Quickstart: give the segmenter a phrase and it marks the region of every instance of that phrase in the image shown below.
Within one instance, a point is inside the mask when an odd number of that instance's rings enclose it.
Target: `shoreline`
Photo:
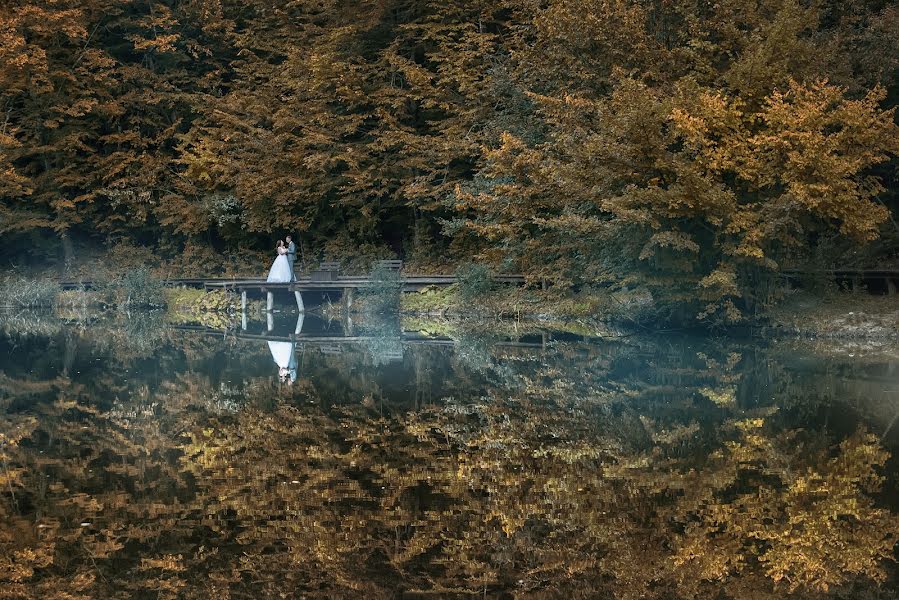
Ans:
[[[881,346],[899,345],[899,295],[878,296],[857,292],[791,290],[782,301],[765,312],[741,323],[717,325],[696,322],[678,323],[658,317],[660,309],[646,292],[595,289],[561,294],[521,287],[473,286],[460,283],[445,287],[429,286],[419,291],[399,293],[395,290],[370,290],[358,294],[348,314],[355,317],[393,311],[404,318],[447,323],[470,321],[495,322],[526,322],[539,327],[588,335],[620,328],[649,333],[674,330],[693,331],[727,335],[749,330],[764,337],[787,337],[812,340],[869,340]],[[8,308],[52,308],[64,312],[101,311],[121,309],[162,308],[176,321],[213,321],[221,325],[240,317],[240,296],[220,290],[165,287],[146,273],[127,280],[113,281],[91,290],[62,290],[51,281],[8,277],[2,282],[7,289],[5,298],[14,300]],[[343,318],[348,309],[342,302],[322,304],[317,310],[329,318]],[[264,300],[252,300],[247,313],[264,313]],[[16,296],[9,291],[15,286],[27,288]]]

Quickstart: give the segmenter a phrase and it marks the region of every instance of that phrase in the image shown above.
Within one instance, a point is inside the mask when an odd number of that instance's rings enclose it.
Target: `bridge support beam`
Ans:
[[[346,336],[353,337],[354,333],[354,324],[351,316],[347,312],[345,315],[344,332]]]
[[[345,314],[349,314],[352,308],[354,300],[354,288],[344,288],[343,293],[343,306]]]

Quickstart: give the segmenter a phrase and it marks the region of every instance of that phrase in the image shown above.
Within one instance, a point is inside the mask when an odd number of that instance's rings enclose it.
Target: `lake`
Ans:
[[[175,323],[162,314],[138,313],[76,318],[9,312],[0,321],[0,597],[31,598],[897,598],[896,544],[899,533],[899,350],[895,346],[790,340],[715,338],[683,332],[608,331],[592,337],[528,328],[516,323],[436,323],[391,320],[343,323],[288,312],[221,331],[218,323]]]

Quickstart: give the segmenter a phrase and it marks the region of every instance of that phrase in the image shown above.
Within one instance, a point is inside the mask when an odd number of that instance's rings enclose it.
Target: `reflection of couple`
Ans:
[[[297,377],[296,342],[268,341],[269,349],[274,360],[278,367],[279,381],[292,383],[296,381]],[[304,313],[299,313],[294,333],[296,335],[300,334],[302,330],[304,321]]]
[[[276,248],[277,256],[269,271],[267,278],[267,282],[288,282],[295,281],[294,267],[296,256],[296,246],[289,235],[285,237],[286,242],[278,240]]]
[[[278,372],[279,380],[292,383],[297,380],[297,361],[296,357],[295,344],[290,342],[268,341],[268,346],[274,360],[278,366]]]

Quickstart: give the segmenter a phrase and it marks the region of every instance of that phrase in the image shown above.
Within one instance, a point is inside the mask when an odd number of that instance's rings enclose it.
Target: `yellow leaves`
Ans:
[[[732,406],[736,403],[735,391],[736,392],[735,388],[731,387],[716,389],[704,387],[698,391],[704,396],[716,404],[723,407]]]
[[[581,590],[599,580],[605,593],[620,597],[739,595],[743,588],[770,595],[797,582],[808,595],[858,577],[864,586],[883,576],[883,537],[895,527],[888,512],[871,512],[880,481],[877,469],[888,457],[874,436],[860,434],[834,448],[825,433],[783,431],[783,419],[748,418],[721,426],[714,416],[734,412],[735,383],[729,378],[743,358],[737,352],[698,355],[702,385],[696,391],[722,406],[695,420],[691,395],[675,389],[645,391],[608,377],[605,349],[572,367],[564,353],[533,372],[528,357],[517,355],[514,395],[498,394],[475,400],[427,404],[414,410],[384,411],[360,405],[369,387],[348,402],[326,408],[304,391],[260,410],[251,403],[239,411],[218,416],[203,402],[219,388],[196,374],[168,383],[160,396],[148,391],[124,401],[114,412],[77,415],[73,429],[60,431],[58,420],[72,418],[72,406],[42,406],[41,433],[62,441],[47,452],[51,461],[87,435],[91,456],[52,463],[52,472],[67,485],[51,483],[41,501],[40,529],[29,514],[18,531],[0,503],[0,588],[7,572],[19,577],[27,590],[56,574],[111,573],[127,561],[128,577],[88,582],[85,595],[102,596],[105,591],[181,595],[247,591],[267,595],[247,582],[271,582],[280,589],[317,585],[334,597],[361,587],[372,565],[398,579],[430,590],[456,588],[469,595],[514,579],[525,592],[577,585]],[[66,559],[50,569],[41,566],[35,535]],[[89,491],[102,509],[78,525],[91,504],[65,488]],[[665,400],[652,419],[635,416],[657,392]],[[683,381],[684,372],[653,364],[659,375]],[[31,470],[47,447],[28,444]],[[583,396],[583,386],[603,388],[603,397]],[[198,446],[215,449],[207,461],[197,461]],[[99,472],[90,476],[78,470],[88,461]],[[22,551],[21,566],[9,564],[15,550]],[[390,596],[389,583],[370,588]],[[260,387],[260,399],[271,399],[269,387]],[[122,414],[142,414],[126,424]]]
[[[761,247],[755,245],[745,244],[740,244],[734,253],[734,255],[746,258],[751,258],[761,260],[765,258],[765,254]]]
[[[653,234],[644,246],[639,255],[640,260],[646,260],[652,257],[656,253],[658,248],[670,248],[674,250],[696,253],[700,249],[698,244],[686,233],[674,231],[665,231]]]
[[[413,88],[418,88],[417,92],[427,91],[431,83],[432,73],[405,57],[399,54],[398,44],[396,42],[385,54],[385,58],[389,65],[398,71]]]
[[[724,296],[738,296],[740,292],[736,277],[736,273],[726,265],[722,265],[699,281],[699,286],[712,293],[712,298],[717,299]]]
[[[693,438],[699,433],[701,429],[698,423],[692,422],[687,425],[670,427],[670,429],[661,428],[657,423],[646,417],[641,416],[641,421],[651,436],[654,443],[660,445],[675,445],[681,443],[687,442]]]
[[[822,591],[843,583],[855,575],[863,575],[875,580],[883,579],[882,560],[891,553],[892,541],[888,532],[897,531],[899,519],[882,509],[875,508],[869,493],[877,492],[880,479],[873,469],[883,464],[885,456],[875,437],[860,433],[844,441],[835,457],[818,456],[810,457],[788,451],[790,440],[784,440],[775,445],[763,431],[764,419],[746,419],[734,423],[742,438],[729,446],[729,458],[738,462],[742,468],[779,477],[782,483],[740,496],[733,503],[741,509],[735,512],[729,505],[714,505],[704,509],[708,532],[704,534],[698,525],[692,526],[702,537],[682,547],[680,560],[700,560],[703,555],[712,557],[720,552],[704,545],[715,542],[719,535],[737,533],[763,543],[758,558],[773,581],[787,581],[790,592],[802,587]],[[813,468],[803,466],[807,460],[815,464]],[[752,552],[744,547],[739,552]]]
[[[732,301],[716,302],[724,296],[741,297],[734,275],[742,262],[775,269],[778,265],[769,255],[771,249],[801,245],[805,238],[798,234],[801,222],[806,231],[836,230],[859,241],[872,240],[889,214],[885,207],[871,200],[884,189],[878,181],[864,174],[866,170],[899,152],[899,130],[893,122],[893,112],[879,109],[884,90],[874,88],[863,99],[849,99],[845,90],[822,81],[805,86],[791,81],[786,91],[775,91],[758,107],[736,94],[701,88],[694,82],[683,84],[668,117],[673,138],[683,145],[664,195],[653,196],[634,187],[614,202],[606,201],[602,206],[624,220],[629,212],[645,206],[660,218],[657,228],[669,236],[682,236],[675,231],[693,231],[705,224],[711,224],[717,236],[712,250],[732,262],[697,281],[710,303],[700,315],[704,318],[719,311],[730,321],[739,320],[740,312]],[[641,260],[656,254],[659,232],[650,233],[640,253]],[[683,219],[690,219],[696,227],[684,226]]]
[[[82,99],[75,102],[63,111],[65,115],[72,117],[80,117],[89,113],[98,105],[98,101],[94,98],[85,98],[87,99]]]
[[[673,124],[682,135],[695,147],[699,146],[709,130],[709,126],[702,118],[692,115],[682,108],[677,107],[672,110],[670,117]]]
[[[177,572],[183,572],[187,569],[183,564],[183,559],[182,555],[170,555],[164,555],[158,558],[142,558],[139,569],[143,571],[157,569],[164,571]]]
[[[45,568],[53,563],[52,546],[48,548],[27,548],[20,550],[15,550],[5,556],[0,557],[0,584],[7,582],[19,583],[24,582],[34,576],[35,569]]]
[[[173,52],[176,48],[175,44],[181,37],[177,34],[168,34],[166,35],[160,35],[150,38],[145,38],[141,36],[133,35],[128,38],[133,44],[135,50],[144,52],[148,51],[167,52]]]
[[[135,50],[143,52],[153,51],[161,53],[176,51],[176,44],[181,38],[180,34],[170,31],[180,25],[169,7],[161,3],[151,3],[149,14],[140,19],[136,19],[136,24],[146,31],[147,35],[130,34],[125,37],[133,43]]]
[[[124,544],[122,540],[110,530],[104,530],[96,535],[89,535],[82,539],[81,543],[87,552],[95,559],[106,559],[111,557],[124,548]]]
[[[692,574],[694,568],[698,566],[698,577],[706,581],[721,581],[744,565],[746,560],[741,554],[738,544],[730,544],[730,547],[722,548],[722,539],[712,539],[708,531],[703,531],[701,527],[693,525],[688,528],[685,537],[685,543],[678,548],[672,559],[672,564],[687,573]]]
[[[737,169],[742,155],[746,155],[746,129],[752,125],[752,115],[744,115],[744,104],[737,98],[728,98],[722,93],[687,88],[681,91],[680,105],[673,108],[669,116],[676,136],[682,137],[688,149],[697,154],[702,168],[714,172],[722,172]]]
[[[744,419],[736,422],[735,426],[740,430],[747,433],[761,429],[764,425],[766,421],[762,418],[752,418],[748,419]]]
[[[899,153],[899,129],[892,120],[893,111],[882,111],[878,104],[884,97],[882,88],[874,88],[862,99],[854,100],[846,97],[846,90],[820,81],[806,87],[791,81],[788,90],[774,92],[761,113],[770,133],[756,138],[756,151],[769,168],[774,168],[786,189],[785,197],[804,206],[810,213],[837,221],[841,233],[862,240],[869,240],[876,236],[878,227],[887,217],[886,209],[870,200],[883,189],[877,183],[861,176],[864,170],[888,159],[889,155]]]

